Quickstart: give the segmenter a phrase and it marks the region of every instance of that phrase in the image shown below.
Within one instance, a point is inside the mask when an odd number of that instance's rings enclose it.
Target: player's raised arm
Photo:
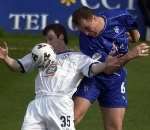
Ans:
[[[131,50],[125,55],[120,57],[116,56],[117,57],[108,57],[105,63],[99,64],[101,63],[93,64],[91,67],[91,72],[95,75],[100,73],[103,72],[107,74],[111,74],[116,71],[121,67],[123,66],[131,60],[135,59],[135,58],[147,56],[149,55],[149,50],[150,46],[149,46],[145,43],[140,43],[142,44],[138,45]]]
[[[9,56],[8,55],[8,47],[6,42],[2,42],[4,43],[0,43],[4,45],[4,47],[1,47],[0,45],[0,60],[6,64],[10,69],[10,70],[15,71],[16,71],[20,72],[21,70],[20,64],[14,59]]]
[[[117,57],[113,57],[109,56],[111,57],[107,58],[106,62],[100,63],[98,63],[92,64],[91,69],[90,71],[94,74],[93,75],[101,74],[99,73],[103,72],[107,74],[111,74],[116,71],[121,67],[120,63]]]

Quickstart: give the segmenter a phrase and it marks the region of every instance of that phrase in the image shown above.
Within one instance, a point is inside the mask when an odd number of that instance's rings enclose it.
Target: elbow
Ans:
[[[132,36],[132,41],[134,42],[138,42],[140,38],[140,34],[138,30],[134,30],[131,36]]]
[[[140,38],[140,33],[138,31],[134,40],[134,42],[138,42]]]

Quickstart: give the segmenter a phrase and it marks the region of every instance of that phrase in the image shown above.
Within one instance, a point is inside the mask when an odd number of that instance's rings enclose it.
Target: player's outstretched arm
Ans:
[[[99,73],[103,72],[107,74],[111,74],[119,69],[120,69],[121,65],[120,64],[120,60],[119,62],[118,57],[116,57],[108,56],[107,60],[106,61],[102,63],[98,63],[92,64],[91,68],[91,72],[95,75],[99,74]]]
[[[118,62],[119,61],[121,66],[125,65],[125,64],[131,60],[135,59],[136,58],[142,57],[149,56],[150,52],[150,46],[145,43],[142,43],[138,45],[133,48],[134,49],[129,50],[127,54],[123,56],[118,58]]]
[[[20,72],[21,70],[20,64],[14,59],[8,56],[8,47],[6,42],[2,42],[4,43],[0,43],[4,45],[4,47],[1,47],[0,45],[0,60],[6,64],[9,68],[9,69],[13,71],[17,71]]]
[[[104,71],[105,73],[110,74],[114,72],[118,69],[123,66],[130,61],[137,58],[142,57],[149,56],[150,46],[145,43],[142,43],[136,46],[125,55],[124,55],[120,57],[113,57],[110,59],[109,57],[106,61],[106,67]]]
[[[128,52],[127,54],[120,57],[116,56],[117,57],[113,57],[109,56],[106,61],[105,63],[101,63],[93,64],[91,68],[91,72],[95,75],[100,73],[103,72],[107,74],[111,74],[119,69],[121,69],[119,68],[125,65],[125,64],[134,59],[140,57],[148,56],[149,54],[149,50],[150,46],[149,46],[145,43],[140,43],[142,44],[138,45]]]

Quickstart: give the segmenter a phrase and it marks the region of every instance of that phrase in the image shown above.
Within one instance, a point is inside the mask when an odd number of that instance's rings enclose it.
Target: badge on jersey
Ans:
[[[119,29],[120,30],[118,26],[115,26],[114,29],[115,33],[119,33]]]
[[[57,70],[57,64],[58,63],[54,62],[52,63],[47,67],[45,71],[47,77],[48,76],[53,76]]]
[[[94,53],[92,57],[92,59],[97,60],[101,59],[102,57],[103,56],[99,53]]]

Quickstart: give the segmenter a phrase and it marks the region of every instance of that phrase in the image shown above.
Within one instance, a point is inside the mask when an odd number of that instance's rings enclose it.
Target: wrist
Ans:
[[[8,55],[3,59],[5,63],[8,63],[10,58]]]
[[[129,61],[137,57],[135,56],[137,55],[133,55],[132,52],[132,51],[130,51],[125,55],[127,60],[128,61]]]

